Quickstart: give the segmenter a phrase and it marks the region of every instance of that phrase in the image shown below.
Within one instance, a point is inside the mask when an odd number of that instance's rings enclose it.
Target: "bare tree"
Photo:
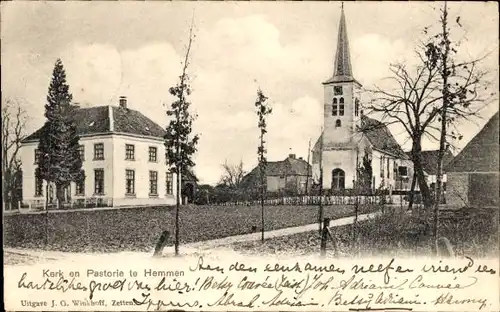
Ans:
[[[245,174],[245,172],[243,168],[243,164],[242,160],[237,164],[229,164],[226,159],[226,161],[222,165],[223,173],[220,180],[220,184],[222,184],[228,186],[232,188],[237,188],[240,184]]]
[[[431,36],[424,41],[416,48],[417,66],[409,66],[403,63],[390,64],[391,77],[386,78],[396,86],[391,90],[378,87],[368,91],[372,98],[366,108],[368,113],[380,114],[385,125],[397,124],[403,128],[411,141],[412,145],[410,157],[414,165],[414,173],[421,192],[424,205],[428,212],[433,206],[434,200],[426,181],[422,163],[422,140],[426,138],[436,142],[440,141],[441,132],[440,124],[442,120],[441,117],[444,111],[447,117],[446,123],[449,127],[457,129],[457,122],[461,119],[469,119],[478,115],[479,110],[484,107],[484,100],[480,99],[477,91],[481,86],[481,79],[485,73],[471,74],[480,59],[472,61],[453,64],[449,69],[461,83],[455,81],[452,87],[450,82],[443,84],[441,60],[441,45],[434,43],[438,36]],[[445,92],[456,101],[454,105],[443,105]],[[444,132],[443,136],[451,138],[457,138],[455,131]],[[447,91],[443,90],[444,85],[448,86]],[[428,34],[427,27],[423,33]],[[466,72],[457,73],[462,69]]]
[[[21,107],[17,100],[2,97],[2,111],[1,109],[2,135],[1,139],[2,145],[2,168],[3,204],[12,204],[13,197],[13,193],[18,182],[19,174],[18,174],[21,170],[21,163],[18,154],[21,146],[21,142],[25,137],[24,131],[26,124],[26,113]]]

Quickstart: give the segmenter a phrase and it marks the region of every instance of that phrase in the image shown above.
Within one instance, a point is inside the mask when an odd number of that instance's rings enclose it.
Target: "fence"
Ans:
[[[349,196],[330,195],[318,196],[294,196],[277,198],[267,199],[264,200],[264,204],[269,206],[284,205],[319,205],[320,201],[324,205],[353,205],[357,202],[359,204],[389,204],[404,205],[408,202],[408,198],[402,194],[400,195],[371,195]],[[246,201],[231,201],[219,204],[223,206],[244,205],[260,205],[261,201],[257,199],[258,200]]]
[[[92,208],[113,207],[113,198],[95,197],[90,198],[83,198],[73,199],[67,202],[59,204],[58,202],[50,203],[46,206],[46,202],[45,199],[41,199],[26,201],[22,202],[20,201],[15,204],[9,203],[5,203],[4,208],[4,212],[7,213],[11,212],[13,213],[18,212],[22,213],[29,212],[43,211],[48,210],[67,210],[87,208]]]

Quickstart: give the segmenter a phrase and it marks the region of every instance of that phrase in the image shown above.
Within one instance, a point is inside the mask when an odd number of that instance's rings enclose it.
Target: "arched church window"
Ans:
[[[341,120],[337,119],[339,120],[336,120],[335,125],[335,127],[341,127]]]
[[[344,116],[344,99],[342,96],[339,101],[339,116]]]
[[[345,189],[345,172],[341,169],[337,168],[332,171],[332,189],[335,190],[341,190]]]
[[[359,114],[359,100],[357,97],[355,100],[355,116],[358,116]]]
[[[332,113],[333,116],[337,116],[338,112],[337,98],[333,98]]]

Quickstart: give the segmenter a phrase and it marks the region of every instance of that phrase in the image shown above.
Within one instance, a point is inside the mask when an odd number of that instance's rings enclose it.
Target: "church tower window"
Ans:
[[[359,100],[357,97],[355,100],[355,116],[358,116],[359,114]]]
[[[337,119],[335,123],[335,127],[341,127],[341,120]]]
[[[335,96],[339,96],[343,95],[343,93],[342,86],[334,86],[334,94]]]
[[[344,98],[341,97],[339,101],[339,116],[344,116]]]
[[[337,98],[333,98],[332,114],[333,116],[337,116],[338,112]]]

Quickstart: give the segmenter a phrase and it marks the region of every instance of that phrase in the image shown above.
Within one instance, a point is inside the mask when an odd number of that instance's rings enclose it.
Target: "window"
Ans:
[[[345,172],[341,169],[337,169],[339,168],[332,170],[332,189],[335,190],[343,190],[345,187]]]
[[[339,103],[339,116],[344,116],[344,98],[340,98]]]
[[[94,169],[94,184],[95,188],[94,189],[94,193],[100,195],[104,194],[104,169]]]
[[[131,144],[126,144],[126,155],[125,159],[128,160],[134,160],[135,158],[135,146]]]
[[[157,148],[155,147],[149,147],[149,161],[152,162],[157,162]]]
[[[335,127],[341,127],[341,120],[336,120]]]
[[[168,172],[166,174],[166,194],[171,195],[173,194],[173,174]]]
[[[40,197],[43,196],[43,179],[36,177],[35,178],[35,195],[36,197]]]
[[[342,95],[343,95],[343,93],[342,86],[334,86],[334,94],[335,96]]]
[[[94,146],[94,160],[104,160],[104,144],[102,143],[95,143]]]
[[[127,169],[126,172],[126,195],[134,195],[135,193],[135,172],[136,171]]]
[[[79,145],[79,154],[81,161],[84,161],[85,159],[84,145]]]
[[[359,100],[357,97],[355,100],[355,116],[358,116],[359,114]]]
[[[391,159],[387,158],[387,178],[390,178],[390,160]]]
[[[149,186],[150,184],[149,190],[149,194],[152,195],[157,195],[158,193],[158,172],[156,171],[149,171]]]
[[[84,195],[85,193],[85,178],[83,178],[76,182],[75,194],[78,195]]]
[[[409,176],[408,175],[408,168],[405,166],[399,166],[398,171],[400,176],[405,177]]]
[[[333,116],[337,116],[338,112],[337,98],[333,98],[332,113]]]
[[[34,163],[37,164],[39,159],[40,153],[39,149],[35,149],[34,159]]]

